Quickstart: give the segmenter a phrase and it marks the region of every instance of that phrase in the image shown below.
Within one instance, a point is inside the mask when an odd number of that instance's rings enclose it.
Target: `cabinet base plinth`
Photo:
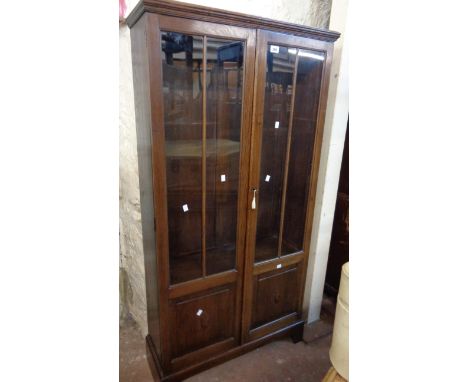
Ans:
[[[294,327],[291,331],[290,335],[293,342],[295,344],[303,340],[304,324],[303,322],[302,325],[298,325]]]
[[[302,340],[302,334],[304,325],[304,321],[301,320],[261,338],[244,344],[212,357],[206,360],[179,371],[169,374],[164,373],[160,363],[151,337],[147,334],[146,341],[147,359],[155,382],[170,382],[181,381],[204,370],[208,369],[252,350],[282,336],[290,335],[295,342]],[[295,341],[298,337],[299,339]]]

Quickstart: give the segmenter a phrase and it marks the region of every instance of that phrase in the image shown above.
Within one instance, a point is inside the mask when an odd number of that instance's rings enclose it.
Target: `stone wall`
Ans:
[[[146,301],[146,296],[144,276],[144,266],[140,208],[139,199],[138,167],[136,147],[136,132],[134,110],[130,34],[127,25],[121,25],[119,30],[120,70],[119,86],[120,90],[120,109],[119,118],[120,146],[119,165],[120,169],[119,192],[120,222],[120,320],[124,319],[127,315],[131,315],[138,324],[143,335],[147,334]],[[235,1],[195,0],[184,0],[186,2],[215,7],[295,23],[323,28],[327,28],[329,24],[331,5],[331,0],[239,0]],[[133,8],[138,1],[132,0],[127,2],[128,7],[127,15]]]
[[[120,25],[119,30],[119,125],[119,204],[120,220],[119,224],[120,234],[120,269],[119,273],[120,289],[120,320],[125,319],[129,313],[138,324],[143,334],[147,333],[146,298],[141,220],[138,172],[138,163],[136,145],[136,134],[131,54],[130,31],[126,25]]]

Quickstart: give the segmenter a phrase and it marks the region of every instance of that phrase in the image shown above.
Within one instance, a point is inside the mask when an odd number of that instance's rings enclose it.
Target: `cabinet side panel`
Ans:
[[[145,267],[148,325],[148,329],[160,357],[161,352],[160,341],[158,287],[156,254],[155,225],[153,195],[152,136],[152,125],[151,121],[149,67],[146,32],[147,17],[145,15],[131,28],[132,58],[136,123],[140,194],[141,217]]]

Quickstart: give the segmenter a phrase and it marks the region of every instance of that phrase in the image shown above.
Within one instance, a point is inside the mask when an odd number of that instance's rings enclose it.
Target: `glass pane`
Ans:
[[[282,255],[299,251],[303,249],[303,240],[312,161],[320,92],[324,55],[318,52],[299,50],[298,57],[297,77],[295,87],[295,97],[291,138],[285,206],[284,223],[282,241]]]
[[[206,266],[207,274],[212,274],[235,268],[236,250],[237,213],[241,120],[242,114],[243,42],[207,38],[207,79],[206,169]]]
[[[273,45],[268,45],[263,121],[259,187],[258,196],[257,228],[255,260],[257,262],[276,257],[278,253],[278,241],[280,225],[281,206],[287,143],[288,127],[291,105],[293,78],[296,50],[281,46]]]
[[[169,236],[170,278],[171,284],[190,280],[202,276],[201,254],[202,246],[201,238],[202,210],[202,76],[203,42],[202,37],[169,32],[161,32],[163,81],[164,117],[165,134],[167,194]]]

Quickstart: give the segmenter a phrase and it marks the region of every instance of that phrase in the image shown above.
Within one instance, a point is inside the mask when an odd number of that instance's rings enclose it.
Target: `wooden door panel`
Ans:
[[[136,109],[139,134],[138,145],[142,191],[142,218],[145,246],[146,287],[148,294],[148,347],[150,364],[162,380],[181,380],[203,369],[260,345],[301,325],[302,300],[309,247],[332,52],[337,33],[165,0],[144,0],[129,17],[131,27]],[[307,59],[321,58],[325,69],[304,74],[302,94],[321,99],[313,104],[292,86]],[[276,102],[265,108],[268,98],[292,98],[276,110]],[[261,168],[262,134],[266,137],[263,157],[271,166]],[[303,101],[296,109],[304,112],[295,116],[293,93]],[[303,133],[312,123],[317,127],[307,137]],[[272,203],[267,193],[278,190]],[[297,55],[294,60],[285,59],[286,54]],[[266,76],[269,64],[275,74]],[[272,90],[265,98],[265,86]],[[280,75],[285,69],[290,77]],[[257,234],[260,239],[256,255]],[[308,142],[307,152],[301,146]],[[317,86],[308,87],[310,80]]]
[[[170,304],[170,318],[171,358],[174,359],[235,336],[234,324],[235,306],[235,284],[231,284],[190,296],[172,300]]]
[[[256,209],[249,209],[247,224],[246,247],[244,278],[244,305],[242,321],[242,338],[244,342],[252,341],[282,328],[301,318],[302,306],[311,235],[328,85],[333,47],[329,42],[273,32],[259,29],[257,34],[254,113],[252,126],[251,155],[249,173],[249,199],[256,197]],[[280,265],[283,269],[272,269]]]
[[[213,355],[216,348],[239,342],[241,329],[242,297],[247,211],[249,159],[252,116],[256,37],[255,29],[232,26],[151,13],[147,27],[150,75],[151,87],[151,103],[153,138],[153,181],[158,189],[155,197],[157,258],[160,275],[158,297],[160,302],[162,367],[168,370],[179,369]],[[174,76],[174,90],[167,93],[174,96],[184,95],[182,105],[164,101],[168,88],[164,83],[164,67],[171,66],[162,48],[163,38],[168,31],[174,34],[187,34],[203,45],[203,51],[191,52],[192,66],[186,73],[193,86],[178,86],[185,77]],[[221,75],[212,77],[213,66],[218,68],[215,41],[226,40],[229,44],[241,41],[244,47],[243,58],[242,95],[236,102],[237,114],[235,134],[220,127],[232,122],[233,111],[223,106],[217,107],[217,103],[236,94],[231,87],[235,88],[229,59],[222,67],[229,71],[226,80],[228,90],[222,92],[226,97],[222,98],[213,93],[214,88],[219,89]],[[171,120],[167,116],[170,112],[185,114],[193,110],[192,123],[179,123],[178,114]],[[206,316],[197,321],[193,309],[196,304],[205,305]],[[184,140],[198,140],[195,155],[184,144]],[[208,297],[214,290],[223,285],[231,285],[224,292]],[[212,134],[215,125],[223,132],[217,135],[216,145]],[[180,189],[170,178],[176,176],[185,187]],[[177,143],[176,147],[165,144],[171,139]],[[190,63],[190,49],[185,55]],[[214,124],[214,113],[219,120]],[[178,64],[177,69],[188,68]],[[197,187],[199,178],[203,187]],[[201,66],[193,64],[197,59]],[[230,156],[237,156],[235,162]]]
[[[170,286],[235,269],[242,275],[244,262],[244,247],[248,177],[240,175],[248,173],[252,114],[255,49],[256,34],[253,29],[159,15],[157,28],[162,41],[166,41],[165,49],[158,47],[160,56],[157,64],[166,76],[166,93],[160,92],[159,99],[167,98],[161,111],[164,118],[159,121],[165,133],[163,141],[159,141],[159,150],[166,152],[165,163],[160,162],[162,173],[161,181],[168,184],[160,202],[166,204],[169,214],[168,225],[162,229],[169,235],[169,244],[167,248],[171,276]],[[191,43],[192,47],[185,54],[186,65],[175,65],[183,61],[178,50]],[[194,108],[191,117],[183,123],[177,122]],[[180,39],[180,47],[174,48],[176,37]],[[172,84],[175,91],[167,91],[168,84]],[[234,54],[236,46],[241,53]],[[238,70],[237,76],[232,76]]]
[[[297,311],[297,307],[299,295],[299,269],[296,263],[293,266],[261,274],[254,278],[254,296],[252,310],[252,319],[251,330],[262,325],[280,318]]]

